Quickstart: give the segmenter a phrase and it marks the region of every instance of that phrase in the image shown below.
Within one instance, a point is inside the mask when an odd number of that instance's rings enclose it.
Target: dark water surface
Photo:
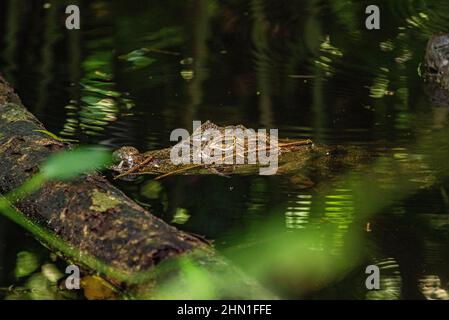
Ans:
[[[220,125],[241,124],[251,128],[278,128],[281,137],[309,138],[318,143],[357,146],[395,161],[419,161],[437,150],[447,153],[449,141],[443,139],[448,127],[449,106],[430,100],[419,74],[427,39],[434,33],[448,30],[449,3],[445,0],[417,0],[375,1],[381,7],[381,31],[365,30],[365,7],[374,1],[267,1],[262,0],[240,1],[70,1],[81,5],[81,31],[69,31],[64,28],[65,1],[33,1],[1,0],[0,5],[0,70],[17,91],[25,104],[51,131],[65,138],[77,139],[82,143],[104,145],[113,148],[129,145],[148,150],[170,146],[170,131],[179,127],[191,130],[192,120],[210,120]],[[360,251],[344,271],[325,278],[308,279],[307,283],[289,287],[265,280],[267,286],[289,298],[389,298],[425,298],[440,286],[439,297],[443,297],[449,281],[449,204],[447,176],[436,166],[416,165],[412,179],[413,191],[408,191],[393,178],[396,168],[373,157],[373,165],[385,178],[376,182],[380,188],[398,196],[395,201],[387,203],[382,194],[337,185],[325,191],[298,188],[291,177],[234,176],[229,179],[218,176],[170,177],[158,183],[147,177],[134,182],[116,182],[119,187],[158,216],[182,229],[205,236],[233,260],[232,251],[266,245],[257,228],[269,221],[275,232],[306,232],[322,225],[331,226],[329,255],[338,259],[341,250],[351,241],[351,232],[361,232]],[[5,219],[0,217],[0,287],[21,282],[13,274],[19,251],[37,252],[43,264],[49,255],[31,236]],[[369,292],[365,287],[365,266],[376,263],[381,269],[381,290]],[[364,217],[353,201],[359,194],[380,206],[373,216]],[[247,262],[236,258],[235,262],[248,272],[252,270]],[[423,289],[423,283],[435,288]],[[319,237],[313,242],[319,246]]]

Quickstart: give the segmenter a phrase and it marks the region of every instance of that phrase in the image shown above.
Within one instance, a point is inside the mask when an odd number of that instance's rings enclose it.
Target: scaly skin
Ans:
[[[424,75],[425,78],[432,83],[435,83],[444,88],[449,90],[449,34],[438,34],[430,38],[427,45],[425,58],[424,65],[425,66]]]

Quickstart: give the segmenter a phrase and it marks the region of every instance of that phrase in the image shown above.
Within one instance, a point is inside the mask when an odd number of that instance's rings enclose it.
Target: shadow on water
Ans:
[[[431,34],[448,30],[449,3],[445,0],[381,1],[382,31],[366,31],[364,24],[366,1],[283,1],[253,0],[248,2],[199,0],[184,2],[77,1],[82,11],[82,30],[70,33],[63,28],[65,1],[44,2],[7,0],[0,3],[0,70],[17,90],[24,102],[52,132],[85,143],[96,143],[114,147],[130,145],[146,150],[170,146],[169,133],[178,126],[191,130],[191,120],[210,120],[220,125],[239,124],[255,128],[278,128],[282,138],[310,138],[319,143],[358,146],[373,154],[372,166],[377,186],[353,183],[350,172],[335,172],[344,177],[322,189],[304,189],[295,177],[172,177],[157,183],[146,177],[134,183],[116,182],[125,192],[168,222],[212,240],[219,249],[248,272],[257,276],[269,287],[289,297],[378,299],[423,298],[446,298],[449,280],[448,231],[449,202],[447,177],[438,154],[447,155],[449,142],[439,133],[447,131],[449,109],[431,99],[418,74],[427,40]],[[251,259],[265,248],[284,252],[270,240],[286,233],[302,234],[315,252],[324,252],[324,256],[313,256],[299,248],[297,261],[287,261],[291,277],[280,277],[277,271],[258,270]],[[16,255],[19,251],[39,251],[26,234],[2,219],[0,225],[0,284],[5,287],[15,282],[14,272]],[[364,286],[365,266],[376,263],[382,271],[381,290],[369,292]],[[357,254],[345,255],[352,241],[360,241]],[[298,262],[305,270],[301,276],[292,271]],[[338,265],[338,257],[350,257],[351,263]],[[316,273],[306,259],[322,265]],[[265,263],[274,257],[266,252]],[[288,254],[289,243],[281,242]],[[333,273],[333,264],[341,266]],[[291,278],[300,279],[289,285]]]

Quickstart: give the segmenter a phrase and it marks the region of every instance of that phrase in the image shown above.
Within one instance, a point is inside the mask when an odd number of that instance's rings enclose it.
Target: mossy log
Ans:
[[[15,206],[25,218],[38,224],[79,252],[78,257],[65,257],[71,261],[86,267],[82,257],[89,256],[126,275],[143,273],[151,275],[142,282],[127,283],[126,279],[119,279],[118,283],[130,296],[147,298],[162,296],[157,294],[158,286],[162,286],[167,279],[175,280],[181,291],[184,282],[182,264],[175,261],[180,257],[189,257],[189,261],[202,266],[208,273],[210,281],[216,281],[216,298],[273,298],[254,281],[245,276],[223,258],[211,247],[201,239],[172,227],[142,208],[115,187],[99,172],[79,177],[76,181],[66,182],[56,181],[47,183],[36,192],[15,204]],[[23,106],[19,98],[0,75],[0,194],[5,194],[18,187],[40,170],[40,164],[51,154],[62,150],[70,146],[54,139],[38,130],[45,130],[44,126]],[[226,279],[232,283],[222,284],[222,274],[227,274]],[[169,266],[161,272],[159,266],[165,264]],[[50,249],[54,249],[51,243],[45,243]],[[168,298],[179,298],[180,296],[164,296]],[[196,298],[184,294],[184,298]],[[97,272],[101,270],[90,270],[88,265],[88,271]]]

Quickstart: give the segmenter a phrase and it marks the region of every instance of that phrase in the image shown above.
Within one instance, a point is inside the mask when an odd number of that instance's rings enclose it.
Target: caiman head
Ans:
[[[445,34],[439,34],[432,37],[428,42],[426,50],[424,65],[425,69],[424,71],[424,75],[427,80],[431,82],[437,83],[446,89],[449,89],[449,33]]]
[[[124,146],[114,151],[112,155],[113,161],[113,165],[109,168],[120,173],[123,173],[131,169],[141,163],[142,159],[142,155],[136,148],[129,146]]]

